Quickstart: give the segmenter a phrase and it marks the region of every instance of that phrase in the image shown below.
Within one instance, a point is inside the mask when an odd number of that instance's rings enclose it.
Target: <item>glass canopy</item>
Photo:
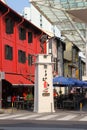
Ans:
[[[81,51],[85,54],[86,36],[86,26],[85,22],[81,20],[81,19],[76,16],[74,16],[72,12],[73,10],[77,11],[75,10],[87,9],[87,0],[30,0],[31,3],[39,10],[41,14],[45,16],[49,22],[50,22],[54,25],[56,25],[61,32],[61,35],[66,39],[64,40],[68,40],[75,44],[77,46],[78,46]],[[86,11],[87,13],[87,10]]]

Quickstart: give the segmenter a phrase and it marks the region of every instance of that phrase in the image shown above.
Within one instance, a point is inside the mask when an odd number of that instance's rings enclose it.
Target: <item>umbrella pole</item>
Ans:
[[[60,88],[59,93],[61,96],[62,92],[61,87]]]

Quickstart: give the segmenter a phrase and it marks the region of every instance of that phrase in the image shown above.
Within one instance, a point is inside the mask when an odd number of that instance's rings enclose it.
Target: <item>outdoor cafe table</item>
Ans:
[[[16,107],[18,109],[30,109],[30,106],[33,106],[34,101],[32,100],[18,100],[20,101],[15,101],[14,103],[14,107]]]
[[[14,107],[16,107],[18,109],[24,109],[24,100],[18,100],[20,101],[15,101],[14,103]]]
[[[34,104],[34,100],[25,100],[24,103],[26,109],[31,109],[31,106],[32,108]]]
[[[72,108],[77,109],[79,106],[79,102],[77,101],[71,100],[67,99],[69,100],[64,100],[63,103],[63,110],[64,108],[71,109]]]

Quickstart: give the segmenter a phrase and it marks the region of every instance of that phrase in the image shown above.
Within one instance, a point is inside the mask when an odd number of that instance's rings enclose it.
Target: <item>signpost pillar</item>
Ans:
[[[53,93],[53,86],[52,79],[53,81],[52,72],[52,68],[51,55],[41,54],[40,54],[36,56],[35,71],[35,82],[34,97],[34,112],[42,113],[45,112],[54,112],[54,108]]]

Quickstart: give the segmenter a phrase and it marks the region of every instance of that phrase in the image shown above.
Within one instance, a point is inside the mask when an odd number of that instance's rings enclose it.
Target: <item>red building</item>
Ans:
[[[2,84],[0,87],[0,92],[2,89],[2,93],[0,94],[0,98],[1,100],[4,96],[3,95],[9,96],[9,91],[7,86],[11,86],[10,85],[18,87],[23,86],[32,86],[34,85],[34,81],[35,65],[34,66],[35,59],[35,55],[41,53],[46,53],[46,41],[47,35],[41,30],[28,21],[18,14],[13,10],[7,6],[7,5],[0,1],[0,78],[2,82]]]

